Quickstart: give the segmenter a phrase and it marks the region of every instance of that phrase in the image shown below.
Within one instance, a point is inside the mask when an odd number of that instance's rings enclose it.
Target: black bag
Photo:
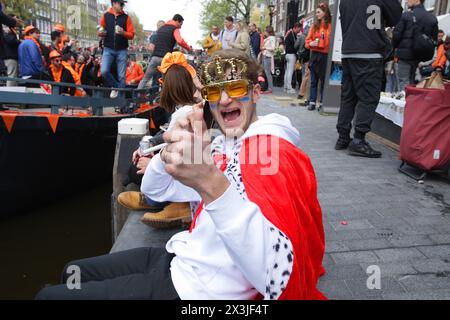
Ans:
[[[311,54],[309,49],[306,48],[304,44],[303,49],[299,51],[299,58],[302,63],[306,63],[309,62]]]
[[[435,41],[430,37],[428,35],[424,34],[420,27],[417,23],[417,18],[413,13],[413,29],[414,27],[413,36],[413,44],[412,48],[417,57],[419,61],[423,62],[431,60],[434,57],[436,45]]]

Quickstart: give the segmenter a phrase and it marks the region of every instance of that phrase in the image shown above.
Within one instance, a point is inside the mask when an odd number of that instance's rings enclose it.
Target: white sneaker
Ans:
[[[117,90],[112,90],[110,96],[111,99],[114,99],[118,97],[119,93]]]
[[[296,90],[292,89],[288,89],[287,92],[289,94],[295,94],[298,92]]]

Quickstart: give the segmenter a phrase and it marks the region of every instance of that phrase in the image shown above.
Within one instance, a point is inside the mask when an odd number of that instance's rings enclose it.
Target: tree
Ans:
[[[128,12],[128,14],[132,20],[133,24],[135,28],[135,33],[134,44],[141,44],[145,42],[146,36],[145,31],[144,33],[144,28],[138,16],[133,12]]]
[[[248,24],[250,23],[250,18],[252,7],[252,2],[255,2],[251,0],[224,0],[231,5],[235,12],[240,14],[241,15],[242,15],[244,21]]]
[[[230,3],[226,0],[207,0],[202,2],[203,6],[203,10],[200,16],[200,23],[205,35],[211,31],[212,26],[216,25],[220,28],[224,27],[223,26],[224,20],[226,16],[233,15],[233,9]]]
[[[213,25],[217,25],[221,27],[226,16],[232,16],[237,19],[242,19],[248,24],[254,21],[257,25],[262,26],[268,25],[270,20],[269,18],[267,5],[266,6],[265,12],[261,12],[256,6],[256,4],[268,4],[266,0],[206,0],[202,2],[204,8],[201,14],[201,18],[200,20],[202,28],[206,33],[210,31]]]
[[[5,13],[9,14],[11,13],[16,15],[25,21],[33,18],[33,14],[35,11],[35,1],[33,0],[5,0],[1,1],[5,4]]]

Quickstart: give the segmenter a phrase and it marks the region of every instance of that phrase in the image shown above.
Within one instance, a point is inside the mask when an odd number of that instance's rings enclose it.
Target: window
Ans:
[[[425,8],[429,11],[434,11],[435,8],[436,0],[425,0],[424,4]]]

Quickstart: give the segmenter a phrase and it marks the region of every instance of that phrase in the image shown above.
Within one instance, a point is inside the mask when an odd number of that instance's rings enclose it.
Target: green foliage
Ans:
[[[225,16],[232,16],[235,18],[245,20],[247,23],[252,22],[256,23],[258,27],[266,28],[270,21],[266,0],[205,0],[202,2],[203,6],[203,10],[200,19],[201,26],[205,34],[206,35],[211,29],[212,25],[217,25],[222,29]],[[266,4],[266,9],[264,13],[261,13],[259,9],[255,6],[258,4]]]
[[[144,28],[137,15],[133,12],[128,12],[128,14],[132,20],[135,28],[135,37],[133,42],[136,44],[140,44],[144,42],[146,37],[144,30]]]
[[[7,14],[13,13],[25,21],[33,18],[33,14],[35,11],[35,1],[33,0],[3,0],[4,8],[5,6],[4,12]]]
[[[203,10],[200,16],[200,23],[205,35],[209,33],[213,25],[218,25],[222,30],[223,26],[225,17],[230,15],[234,15],[234,11],[231,4],[226,0],[206,0],[202,2],[203,6]]]

